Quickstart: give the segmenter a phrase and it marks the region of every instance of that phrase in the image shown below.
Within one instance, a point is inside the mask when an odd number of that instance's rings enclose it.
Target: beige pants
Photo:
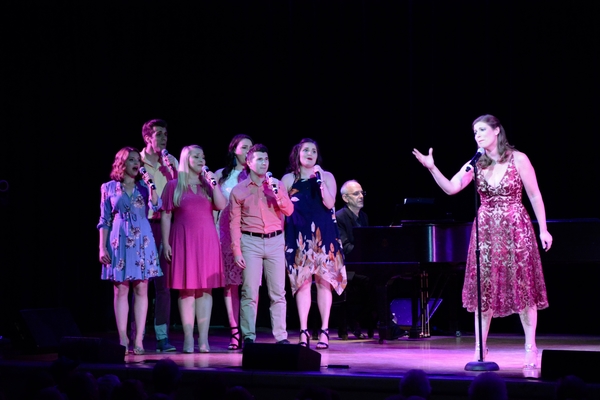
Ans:
[[[240,323],[242,338],[256,340],[256,321],[259,292],[263,273],[264,272],[270,300],[270,312],[272,331],[276,341],[287,339],[286,322],[286,309],[285,286],[286,273],[284,248],[285,244],[283,234],[270,238],[262,238],[243,234],[241,241],[241,250],[246,263],[246,267],[243,272],[243,282],[241,290]]]

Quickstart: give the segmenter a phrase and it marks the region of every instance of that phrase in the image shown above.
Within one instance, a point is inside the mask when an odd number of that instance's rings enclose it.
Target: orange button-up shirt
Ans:
[[[283,229],[284,216],[288,216],[292,214],[294,207],[284,186],[279,181],[278,199],[266,182],[259,186],[248,177],[233,188],[230,195],[230,228],[232,243],[232,248],[234,256],[242,255],[241,248],[241,241],[242,231],[246,231],[267,234]]]

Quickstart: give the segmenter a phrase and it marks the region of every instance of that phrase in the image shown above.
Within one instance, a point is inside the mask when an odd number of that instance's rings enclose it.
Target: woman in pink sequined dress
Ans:
[[[474,353],[477,361],[482,345],[484,360],[487,353],[486,342],[492,317],[503,317],[515,313],[519,314],[525,334],[525,368],[535,368],[537,364],[537,350],[535,336],[537,321],[537,310],[547,308],[548,304],[539,250],[532,222],[521,200],[523,187],[529,199],[539,226],[539,234],[543,250],[549,250],[552,244],[552,237],[547,229],[544,205],[533,166],[527,156],[509,144],[504,129],[497,118],[491,115],[483,115],[475,120],[472,125],[478,147],[484,149],[485,153],[477,163],[476,185],[481,202],[478,212],[482,305],[482,337],[480,341],[478,321],[476,238],[474,223],[469,248],[462,296],[464,308],[475,313],[476,348]],[[445,193],[452,195],[467,187],[474,177],[474,170],[468,162],[449,180],[436,168],[430,147],[427,156],[414,149],[413,154],[430,172],[436,182]]]

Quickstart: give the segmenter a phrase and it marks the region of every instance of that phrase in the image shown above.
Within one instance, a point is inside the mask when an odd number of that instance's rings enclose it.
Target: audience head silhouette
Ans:
[[[493,372],[484,372],[476,377],[471,384],[468,391],[468,400],[508,400],[508,397],[506,385],[503,379],[497,374]]]
[[[410,369],[403,377],[400,381],[399,386],[400,394],[404,397],[417,396],[425,399],[429,398],[431,391],[430,381],[425,371],[418,369]]]
[[[152,372],[152,379],[154,386],[154,392],[157,393],[171,394],[176,392],[181,376],[180,368],[171,358],[163,358],[156,363]]]
[[[556,396],[555,396],[557,400],[581,400],[586,399],[587,391],[587,386],[585,382],[580,378],[576,376],[572,375],[568,375],[559,379],[557,383],[556,390]]]

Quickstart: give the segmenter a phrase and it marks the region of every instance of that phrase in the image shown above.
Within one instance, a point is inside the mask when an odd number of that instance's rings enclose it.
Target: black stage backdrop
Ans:
[[[348,179],[358,179],[368,193],[365,210],[375,225],[390,225],[395,207],[406,197],[432,197],[458,220],[471,220],[474,214],[472,187],[451,198],[442,193],[429,174],[413,157],[410,150],[433,147],[437,165],[449,177],[476,152],[470,122],[486,112],[500,117],[512,143],[531,158],[544,197],[548,219],[597,217],[595,156],[598,146],[598,83],[600,36],[598,2],[542,0],[298,1],[200,1],[193,5],[176,2],[92,2],[22,1],[5,8],[2,41],[2,151],[0,195],[2,282],[2,329],[6,330],[13,312],[22,308],[69,307],[84,328],[104,329],[112,318],[110,285],[99,280],[100,266],[97,260],[100,185],[107,180],[115,152],[126,144],[142,148],[141,125],[153,117],[169,121],[169,151],[178,157],[183,145],[203,145],[212,171],[223,166],[227,145],[232,135],[243,132],[269,147],[273,175],[282,177],[292,145],[307,136],[318,141],[324,161],[322,166],[334,174],[339,185]],[[552,305],[577,295],[557,286],[549,294]],[[555,276],[574,273],[563,266]]]

